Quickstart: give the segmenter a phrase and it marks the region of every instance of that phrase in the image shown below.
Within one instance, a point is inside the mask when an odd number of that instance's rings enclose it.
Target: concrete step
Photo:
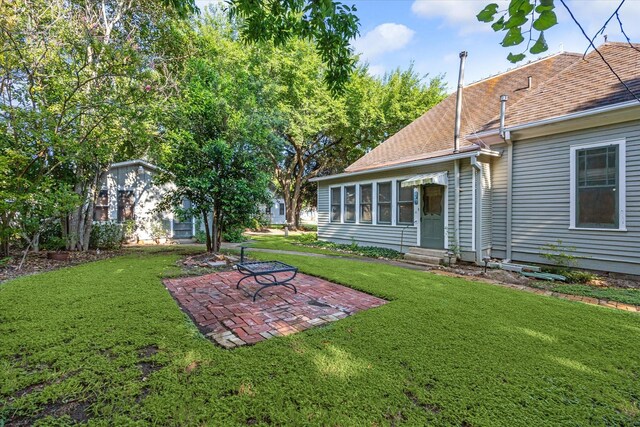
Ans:
[[[432,257],[441,258],[445,258],[447,252],[442,249],[432,249],[417,247],[410,247],[408,253],[425,256]]]
[[[416,263],[420,263],[428,265],[441,265],[443,258],[439,257],[435,257],[426,255],[415,254],[410,252],[404,255],[404,260],[412,261]]]

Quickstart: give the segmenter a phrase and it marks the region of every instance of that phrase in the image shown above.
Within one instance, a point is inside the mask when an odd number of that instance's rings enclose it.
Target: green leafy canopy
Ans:
[[[511,0],[505,10],[501,10],[497,3],[487,4],[476,16],[478,21],[491,24],[491,28],[496,32],[506,32],[501,43],[502,47],[515,47],[526,43],[522,53],[509,53],[507,58],[510,62],[515,63],[524,60],[527,54],[538,54],[548,51],[548,46],[544,32],[558,24],[555,8],[554,0]]]

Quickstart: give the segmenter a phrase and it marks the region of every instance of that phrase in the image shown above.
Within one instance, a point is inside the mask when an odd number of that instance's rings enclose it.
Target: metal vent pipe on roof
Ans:
[[[505,125],[506,107],[506,103],[508,100],[508,95],[501,95],[500,98],[500,118],[499,133],[502,138],[506,137],[505,136]]]
[[[456,103],[455,119],[454,140],[454,153],[458,153],[460,148],[460,136],[461,118],[462,102],[462,98],[464,75],[464,71],[465,63],[467,55],[468,55],[466,51],[463,51],[459,53],[460,59],[460,63],[458,83]]]

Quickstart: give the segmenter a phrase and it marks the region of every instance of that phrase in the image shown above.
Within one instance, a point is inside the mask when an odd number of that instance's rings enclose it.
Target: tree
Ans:
[[[406,125],[441,100],[444,94],[444,88],[440,76],[425,83],[425,77],[420,76],[411,68],[405,71],[396,70],[381,80],[370,77],[366,65],[355,70],[341,92],[337,94],[329,90],[323,83],[326,69],[311,43],[294,38],[283,48],[263,49],[264,55],[263,80],[269,82],[266,92],[272,115],[278,119],[274,122],[273,141],[269,153],[274,167],[277,186],[286,204],[287,223],[294,228],[300,225],[300,211],[303,206],[312,202],[307,196],[313,193],[306,188],[311,178],[324,174],[339,172],[369,150]]]
[[[513,64],[526,58],[527,53],[538,54],[548,51],[548,46],[545,36],[546,31],[558,24],[557,16],[555,12],[556,6],[553,0],[511,0],[506,10],[500,10],[497,3],[488,4],[477,15],[477,19],[482,22],[491,23],[492,30],[506,32],[501,44],[504,47],[512,47],[522,45],[526,40],[526,46],[523,52],[515,53],[511,52],[507,57]],[[599,30],[591,37],[587,35],[584,29],[564,0],[559,0],[589,43],[588,47],[592,47],[597,50],[594,41],[597,36],[603,34],[608,24],[615,18],[628,43],[631,42],[625,31],[619,12],[626,0],[619,1],[618,5]]]
[[[185,198],[191,201],[191,207],[180,212],[184,215],[200,215],[204,220],[207,251],[219,251],[222,231],[246,225],[253,216],[258,214],[258,206],[269,201],[267,190],[270,179],[269,167],[261,145],[267,142],[269,128],[258,103],[261,83],[250,73],[251,62],[250,53],[231,37],[232,30],[220,16],[206,16],[198,22],[192,36],[195,40],[196,50],[188,61],[181,79],[180,94],[174,114],[176,119],[169,125],[166,137],[170,142],[159,163],[167,171],[160,175],[160,182],[172,182],[176,187],[165,195],[159,209],[180,208]]]
[[[242,34],[246,41],[257,42],[273,41],[276,46],[283,47],[294,38],[314,41],[314,47],[327,66],[326,81],[333,90],[340,91],[348,80],[356,62],[349,42],[358,35],[359,20],[355,14],[356,8],[331,0],[230,0],[231,16],[240,18]]]
[[[145,152],[155,133],[154,107],[171,66],[162,45],[168,32],[172,34],[174,10],[155,1],[124,2],[115,0],[73,1],[17,0],[0,4],[0,38],[5,49],[0,54],[0,125],[2,150],[18,160],[9,164],[8,175],[16,178],[10,187],[24,191],[39,191],[41,180],[50,179],[69,184],[78,196],[77,206],[63,223],[69,249],[88,250],[96,188],[102,175],[112,162]],[[15,217],[17,209],[8,208],[0,217]]]

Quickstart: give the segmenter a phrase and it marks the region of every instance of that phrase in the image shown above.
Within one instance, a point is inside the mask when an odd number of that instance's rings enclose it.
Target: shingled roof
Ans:
[[[504,94],[509,96],[507,119],[508,126],[564,115],[569,113],[630,100],[632,96],[628,93],[611,73],[595,51],[584,57],[576,53],[559,53],[469,85],[464,88],[461,122],[461,151],[481,148],[464,137],[498,127],[499,122],[500,96]],[[454,92],[443,101],[348,167],[345,172],[355,172],[452,154],[456,96]],[[626,43],[608,43],[598,48],[621,76],[633,90],[640,90],[640,53]],[[528,87],[528,77],[532,77],[532,88]]]

